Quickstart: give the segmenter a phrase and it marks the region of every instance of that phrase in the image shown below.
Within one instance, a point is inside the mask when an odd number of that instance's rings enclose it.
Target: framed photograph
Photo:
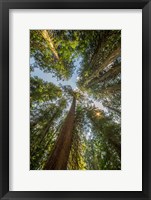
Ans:
[[[0,120],[1,136],[1,144],[0,195],[1,199],[95,199],[114,199],[118,198],[125,199],[151,199],[150,188],[151,179],[150,170],[150,100],[150,59],[149,55],[150,51],[151,32],[150,19],[151,4],[149,0],[144,1],[138,0],[124,1],[110,0],[103,1],[81,0],[83,1],[71,0],[66,1],[40,0],[12,0],[8,1],[1,1],[1,41],[2,45],[1,52],[1,65],[0,69],[1,81],[1,116]]]

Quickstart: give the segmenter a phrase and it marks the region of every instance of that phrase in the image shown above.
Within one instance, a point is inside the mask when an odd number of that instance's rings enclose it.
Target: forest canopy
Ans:
[[[30,170],[121,170],[121,30],[30,30]]]

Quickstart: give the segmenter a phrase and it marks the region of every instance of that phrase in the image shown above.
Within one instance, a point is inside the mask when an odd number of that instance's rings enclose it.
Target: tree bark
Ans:
[[[107,105],[104,106],[113,111],[114,111],[120,115],[121,114],[120,110],[117,109]]]
[[[99,76],[100,71],[104,70],[105,68],[106,67],[111,63],[119,56],[120,56],[121,52],[121,47],[117,47],[117,49],[116,49],[111,53],[110,54],[106,59],[101,66],[100,65],[96,71],[94,71],[94,72],[89,78],[89,80],[88,78],[84,84],[84,86],[87,86],[92,79],[96,77],[100,77]]]
[[[104,82],[108,80],[109,79],[110,80],[114,78],[120,73],[121,73],[121,65],[119,64],[113,67],[108,71],[102,75],[98,76],[100,77],[95,77],[95,78],[90,81],[92,82],[89,82],[88,86],[90,87],[99,83],[103,82],[104,80]]]
[[[44,39],[45,39],[49,46],[51,50],[57,59],[58,61],[59,59],[59,57],[57,52],[54,46],[52,39],[50,38],[47,30],[43,30],[42,32],[41,30],[41,33]]]
[[[50,127],[51,127],[52,123],[57,116],[60,111],[57,109],[56,111],[52,116],[48,122],[44,127],[45,128],[41,131],[40,135],[37,136],[36,141],[34,140],[31,145],[31,147],[34,143],[34,146],[32,150],[32,154],[33,156],[36,152],[37,147],[40,146],[43,140],[48,132]]]
[[[111,86],[105,86],[107,87],[103,86],[105,87],[101,89],[101,93],[104,94],[102,93],[107,93],[114,94],[116,92],[121,91],[121,83],[120,82],[116,84]]]
[[[110,137],[109,142],[115,149],[117,153],[118,154],[120,159],[121,159],[121,144],[116,143],[113,139],[111,139]]]
[[[57,140],[56,145],[55,145],[51,155],[48,160],[44,168],[46,170],[65,170],[67,169],[67,165],[70,152],[72,141],[72,133],[74,124],[75,116],[75,111],[76,101],[75,97],[73,97],[73,101],[69,112],[66,118],[59,135]]]

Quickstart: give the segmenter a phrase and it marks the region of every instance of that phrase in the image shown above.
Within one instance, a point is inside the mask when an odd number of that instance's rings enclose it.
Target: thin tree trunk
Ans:
[[[121,71],[121,64],[119,64],[115,66],[110,69],[105,73],[101,76],[99,78],[99,82],[104,81],[109,78],[110,78],[110,80],[115,77],[117,76],[115,75],[118,75]]]
[[[65,170],[67,169],[67,165],[70,152],[71,148],[72,140],[72,133],[74,124],[75,116],[75,111],[76,101],[75,97],[73,97],[73,101],[69,112],[66,118],[59,135],[55,146],[50,157],[49,158],[44,168],[46,170]]]
[[[106,59],[101,66],[100,65],[96,71],[94,71],[94,73],[85,81],[84,86],[87,86],[90,81],[96,77],[100,77],[99,76],[100,71],[104,70],[105,66],[106,67],[116,59],[121,53],[121,47],[117,47],[117,49],[116,49],[111,53],[110,54]]]
[[[43,37],[46,41],[50,48],[50,49],[53,53],[57,59],[58,61],[59,59],[59,57],[57,52],[55,48],[52,40],[49,35],[47,30],[42,30],[41,33]]]
[[[113,138],[112,140],[110,137],[109,142],[115,149],[117,153],[118,154],[120,159],[121,159],[121,144],[119,144],[114,141],[113,142]]]
[[[121,113],[118,109],[105,105],[105,107],[107,107],[109,109],[114,111],[120,115]]]
[[[105,87],[101,89],[101,93],[103,94],[104,93],[109,93],[114,94],[116,92],[121,91],[121,83],[120,82],[116,84],[111,86],[105,86],[107,87],[103,86]]]
[[[104,82],[109,79],[110,80],[111,80],[116,77],[120,72],[121,74],[121,65],[119,64],[113,67],[107,72],[100,76],[95,78],[89,82],[89,87],[90,87],[99,83]]]
[[[35,151],[39,145],[41,145],[42,142],[48,132],[50,127],[51,127],[53,121],[56,117],[60,111],[57,109],[57,110],[53,115],[48,122],[44,127],[44,128],[41,132],[39,136],[38,134],[38,139],[37,137],[36,142],[34,141],[32,142],[32,146],[34,143],[34,146],[32,150],[33,153],[31,154],[34,155]]]

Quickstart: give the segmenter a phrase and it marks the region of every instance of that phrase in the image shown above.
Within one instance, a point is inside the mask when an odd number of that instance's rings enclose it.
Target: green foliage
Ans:
[[[30,145],[31,159],[30,168],[33,169],[39,169],[43,168],[44,164],[46,161],[54,145],[56,139],[58,135],[62,122],[62,115],[67,105],[67,101],[63,98],[61,98],[61,99],[54,102],[55,103],[43,104],[37,108],[33,109],[30,114],[31,115],[30,126]]]
[[[54,99],[59,98],[62,96],[62,92],[61,89],[52,83],[49,83],[37,77],[31,77],[30,80],[30,95],[31,99],[30,97],[31,104],[36,103],[41,103],[54,100]]]
[[[76,59],[79,58],[81,60],[78,72],[79,79],[77,82],[78,89],[74,90],[70,85],[62,85],[58,86],[53,83],[45,81],[37,77],[30,76],[30,169],[44,169],[45,164],[52,152],[60,133],[60,131],[63,126],[71,104],[73,97],[76,99],[76,107],[74,125],[72,133],[72,144],[68,161],[67,170],[117,170],[121,169],[121,81],[121,31],[117,30],[55,30],[47,30],[47,38],[42,36],[42,30],[32,30],[30,33],[30,56],[33,60],[33,64],[29,67],[32,73],[36,67],[45,72],[51,73],[55,77],[63,81],[68,80],[76,69]],[[102,103],[102,109],[95,106],[96,101]]]
[[[59,59],[55,57],[53,52],[50,48],[47,41],[42,37],[41,31],[31,31],[30,38],[31,54],[31,58],[34,57],[35,61],[35,67],[39,67],[41,69],[46,72],[52,72],[56,77],[61,78],[67,79],[71,77],[73,71],[74,65],[74,60],[73,62],[74,54],[74,49],[76,45],[76,41],[68,41],[68,38],[63,38],[62,35],[57,34],[57,31],[48,31],[50,37],[53,43],[55,49],[58,53]],[[69,45],[70,43],[72,47]]]
[[[89,147],[87,151],[88,157],[89,160],[89,155],[91,151],[93,152],[95,159],[96,157],[97,162],[95,166],[95,169],[103,169],[101,170],[110,169],[120,169],[121,150],[121,146],[120,141],[121,141],[121,137],[120,132],[121,134],[120,125],[117,123],[113,122],[111,118],[106,116],[102,113],[99,115],[96,114],[101,111],[94,109],[90,110],[88,110],[87,115],[90,121],[91,125],[91,127],[92,137],[89,138],[88,145]],[[94,160],[92,160],[91,166],[93,169],[94,161]]]

